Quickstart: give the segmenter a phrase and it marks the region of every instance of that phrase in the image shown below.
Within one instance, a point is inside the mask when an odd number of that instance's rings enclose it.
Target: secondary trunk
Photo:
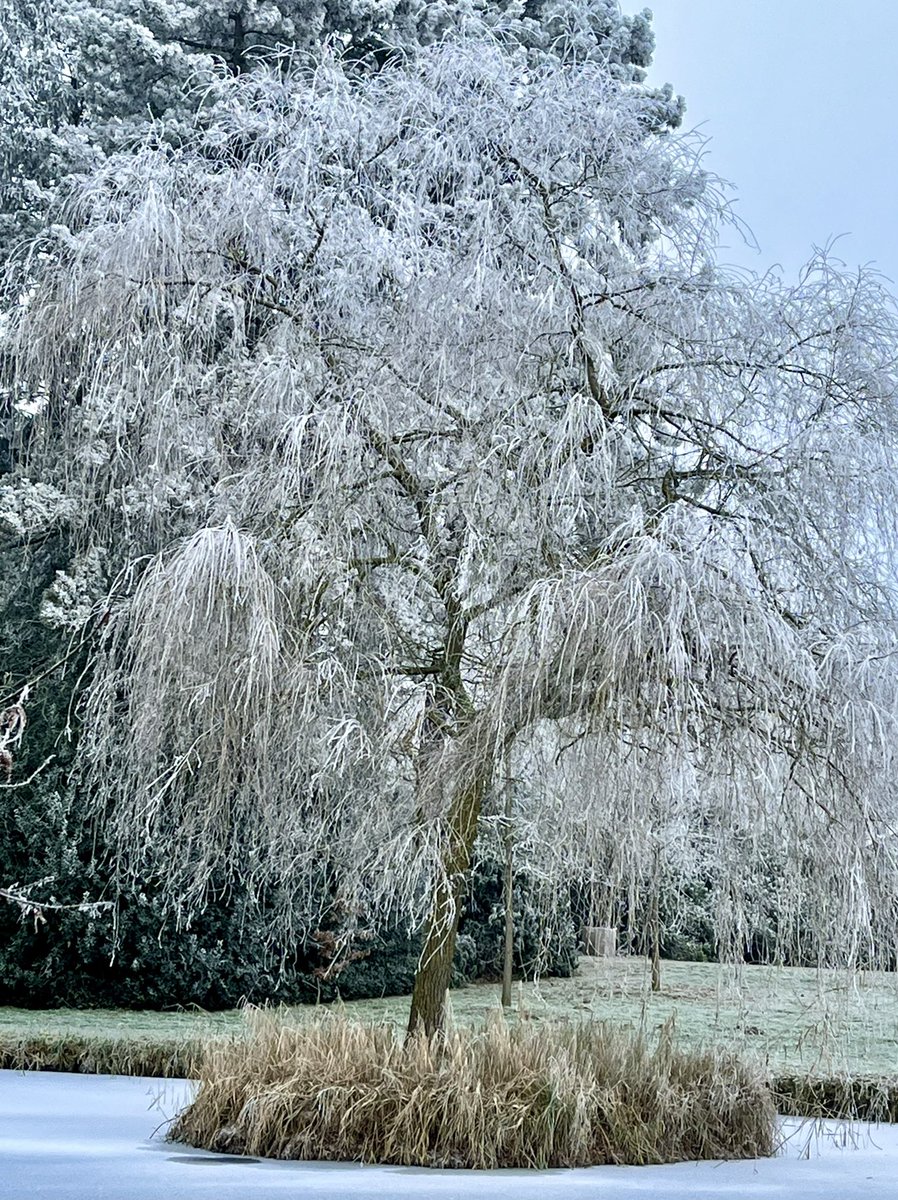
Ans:
[[[512,831],[511,788],[509,784],[506,794],[505,825],[504,835],[505,839],[504,892],[504,943],[501,1003],[503,1008],[509,1008],[511,1004],[513,967],[514,922],[513,902],[514,848]]]
[[[661,988],[661,965],[660,950],[661,936],[659,894],[660,886],[658,857],[656,852],[653,877],[649,919],[650,927],[651,971],[651,992],[658,992]]]

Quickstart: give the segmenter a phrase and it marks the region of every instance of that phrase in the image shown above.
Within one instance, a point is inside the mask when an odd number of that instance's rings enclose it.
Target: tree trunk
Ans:
[[[504,895],[504,943],[501,1003],[503,1008],[511,1007],[513,964],[514,930],[513,889],[514,851],[511,824],[511,787],[507,785],[505,820],[505,846]]]
[[[450,807],[448,822],[448,842],[443,858],[443,874],[435,892],[426,941],[415,978],[408,1027],[408,1035],[422,1033],[429,1038],[442,1029],[445,1017],[446,996],[450,982],[462,902],[486,784],[490,772],[481,770],[473,780],[459,792]]]
[[[659,894],[660,886],[658,857],[656,853],[650,909],[651,968],[651,992],[657,992],[661,990],[660,939],[660,915]]]
[[[228,14],[233,24],[233,38],[231,52],[231,69],[235,75],[243,74],[247,68],[246,55],[246,37],[244,15],[239,9]]]

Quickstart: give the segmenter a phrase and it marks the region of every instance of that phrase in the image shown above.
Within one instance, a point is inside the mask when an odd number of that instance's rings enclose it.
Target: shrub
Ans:
[[[396,926],[354,946],[359,952],[344,969],[332,972],[326,946],[312,937],[292,947],[267,942],[263,912],[235,899],[213,903],[187,930],[177,930],[153,895],[120,894],[115,922],[106,914],[93,919],[78,913],[55,914],[45,925],[23,922],[13,906],[0,907],[0,985],[5,1003],[31,1007],[90,1007],[159,1008],[195,1004],[210,1010],[234,1007],[243,1002],[297,1004],[408,994],[411,990],[422,941]],[[43,799],[44,826],[38,831],[37,805],[19,804],[18,819],[34,818],[29,844],[41,848],[31,856],[56,875],[53,892],[65,902],[110,894],[108,878],[85,858],[70,866],[63,847],[65,828],[57,837],[51,815],[67,806],[66,795],[44,788],[34,796]],[[461,925],[453,987],[477,978],[496,978],[501,965],[502,925],[491,904],[475,895]],[[571,935],[555,940],[541,967],[542,975],[569,975],[575,963]],[[516,943],[526,957],[517,957],[516,974],[533,977],[534,931],[527,923]],[[7,879],[25,878],[22,860],[12,861],[0,832],[0,865],[7,862]]]
[[[895,1123],[898,1119],[898,1081],[894,1078],[844,1075],[817,1076],[806,1074],[780,1075],[771,1082],[777,1111],[786,1116],[794,1116],[809,1119],[832,1119],[881,1123]]]
[[[346,1160],[432,1167],[541,1168],[764,1156],[775,1149],[774,1103],[759,1073],[726,1054],[676,1050],[666,1034],[653,1049],[641,1038],[597,1024],[512,1028],[497,1020],[479,1032],[456,1030],[430,1041],[418,1037],[405,1045],[392,1027],[356,1025],[336,1016],[300,1028],[270,1014],[254,1013],[248,1038],[210,1043],[201,1066],[199,1093],[172,1128],[171,1139],[219,1152],[305,1160]]]

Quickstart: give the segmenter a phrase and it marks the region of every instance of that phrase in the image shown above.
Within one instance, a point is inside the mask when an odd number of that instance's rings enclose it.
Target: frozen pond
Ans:
[[[898,1194],[898,1126],[846,1126],[829,1122],[824,1129],[787,1122],[788,1140],[781,1158],[748,1162],[684,1164],[646,1168],[614,1167],[542,1172],[507,1171],[483,1173],[333,1164],[284,1163],[220,1157],[163,1142],[165,1124],[189,1094],[189,1084],[151,1079],[0,1071],[0,1200],[235,1200],[271,1200],[290,1197],[324,1200],[475,1200],[624,1200],[694,1200],[705,1197],[709,1200],[893,1200]]]

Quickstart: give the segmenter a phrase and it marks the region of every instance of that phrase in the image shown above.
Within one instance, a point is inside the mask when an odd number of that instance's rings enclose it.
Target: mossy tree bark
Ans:
[[[445,1021],[446,996],[450,982],[462,904],[488,773],[482,770],[466,788],[462,789],[452,802],[449,815],[449,838],[442,865],[443,873],[435,892],[427,936],[414,984],[408,1027],[408,1035],[422,1033],[429,1038],[441,1030]]]
[[[420,1033],[430,1037],[439,1031],[444,1025],[447,991],[450,983],[462,905],[485,791],[492,774],[492,761],[488,754],[485,761],[475,759],[467,776],[451,800],[447,817],[447,839],[433,899],[425,942],[415,979],[408,1025],[408,1036]],[[447,635],[425,718],[426,739],[437,745],[447,737],[458,738],[470,729],[474,714],[462,677],[461,669],[468,623],[448,568],[436,576],[435,587],[445,606]]]

